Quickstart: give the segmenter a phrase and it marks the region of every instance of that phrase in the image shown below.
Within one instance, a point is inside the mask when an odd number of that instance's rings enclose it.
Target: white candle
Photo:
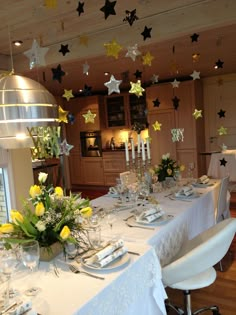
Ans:
[[[135,155],[134,142],[132,138],[131,140],[131,144],[132,156],[133,161],[135,159]]]
[[[139,137],[141,137],[139,133],[138,135],[138,154],[140,154],[140,148],[141,138]]]
[[[150,143],[149,138],[146,138],[147,154],[147,157],[150,161],[151,156],[150,158]]]
[[[129,154],[128,147],[128,143],[129,142],[125,141],[125,152],[126,162],[129,162]]]
[[[144,141],[143,140],[141,141],[142,147],[142,160],[145,161],[145,152]]]

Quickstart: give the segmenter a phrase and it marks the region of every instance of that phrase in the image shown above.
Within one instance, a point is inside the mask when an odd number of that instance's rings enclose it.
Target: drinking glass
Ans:
[[[106,214],[106,218],[105,216],[106,221],[110,228],[111,238],[113,237],[113,226],[114,224],[117,220],[116,213],[115,215],[115,210],[113,209],[107,209]]]
[[[22,244],[21,247],[21,258],[24,265],[24,266],[28,267],[31,271],[33,274],[33,271],[37,269],[39,264],[39,256],[40,258],[39,249],[39,245],[38,241],[34,240]],[[26,290],[25,293],[26,295],[33,296],[37,294],[40,290],[40,288],[34,286]]]

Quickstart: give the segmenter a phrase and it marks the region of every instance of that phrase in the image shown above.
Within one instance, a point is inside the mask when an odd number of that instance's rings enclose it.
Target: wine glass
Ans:
[[[106,221],[108,224],[110,228],[111,238],[113,237],[113,226],[117,219],[115,212],[115,210],[113,209],[107,209],[106,214]]]
[[[38,268],[39,262],[39,256],[40,258],[39,249],[39,245],[38,241],[34,240],[21,244],[21,258],[24,265],[24,266],[28,267],[31,271],[32,272]],[[40,290],[40,288],[34,286],[26,290],[25,293],[26,295],[33,296],[37,294]]]

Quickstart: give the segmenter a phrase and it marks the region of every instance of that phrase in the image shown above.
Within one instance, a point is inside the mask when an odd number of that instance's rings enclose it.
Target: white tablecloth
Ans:
[[[211,157],[209,166],[208,171],[208,176],[212,177],[213,178],[222,178],[229,175],[230,176],[230,180],[231,182],[236,181],[236,150],[226,150],[225,152],[212,154]],[[223,158],[228,162],[224,165],[221,165],[220,160],[224,159]]]

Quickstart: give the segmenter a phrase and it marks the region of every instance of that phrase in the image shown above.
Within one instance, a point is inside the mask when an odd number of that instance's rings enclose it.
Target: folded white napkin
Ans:
[[[127,252],[127,248],[125,247],[124,246],[124,241],[121,239],[116,242],[110,245],[109,245],[100,251],[95,254],[86,261],[87,265],[90,265],[94,267],[99,267],[101,268],[105,266],[117,258],[123,255]]]
[[[183,187],[177,192],[175,194],[176,197],[187,196],[189,196],[193,194],[194,192],[193,188],[189,186],[184,186],[186,187]]]
[[[207,175],[205,175],[201,176],[200,178],[198,178],[197,182],[203,184],[207,184],[209,181],[210,180]]]
[[[10,310],[5,314],[10,315],[19,315],[23,314],[32,315],[37,315],[37,312],[32,309],[32,302],[30,301],[24,301],[23,303],[17,306],[17,307]]]
[[[158,218],[162,217],[165,213],[159,205],[155,207],[152,207],[144,211],[137,217],[136,218],[136,222],[141,221],[145,222],[150,223],[157,219]]]

